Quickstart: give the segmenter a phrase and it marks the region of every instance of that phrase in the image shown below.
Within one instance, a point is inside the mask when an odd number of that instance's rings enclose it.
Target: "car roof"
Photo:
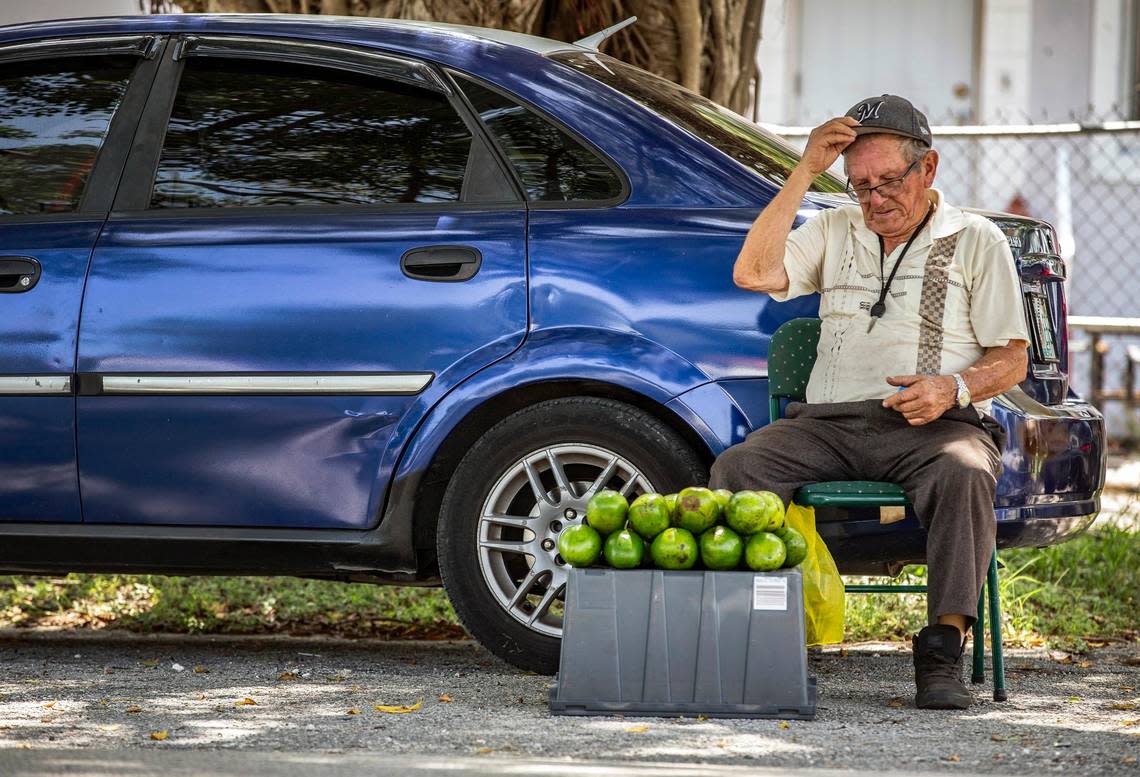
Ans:
[[[46,34],[68,36],[115,32],[161,33],[198,32],[221,32],[236,25],[274,29],[310,27],[312,32],[334,30],[340,34],[360,32],[365,40],[372,38],[370,33],[385,32],[402,32],[474,39],[525,49],[540,55],[563,50],[594,51],[594,49],[548,38],[513,31],[470,25],[391,18],[289,14],[171,14],[97,17],[44,21],[0,26],[0,36],[12,38]]]

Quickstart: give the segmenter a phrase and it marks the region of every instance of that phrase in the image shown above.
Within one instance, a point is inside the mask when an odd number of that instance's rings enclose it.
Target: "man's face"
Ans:
[[[932,151],[916,164],[901,182],[900,190],[885,196],[880,190],[873,191],[859,200],[866,225],[873,232],[887,238],[905,235],[922,219],[928,206],[925,191],[933,182],[937,164],[937,153]],[[872,134],[860,138],[846,151],[845,160],[851,186],[857,189],[877,186],[906,174],[910,165],[903,154],[898,136],[887,134]]]

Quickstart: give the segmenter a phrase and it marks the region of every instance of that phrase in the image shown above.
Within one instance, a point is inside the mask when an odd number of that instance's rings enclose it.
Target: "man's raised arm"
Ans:
[[[843,151],[857,137],[853,129],[859,123],[850,117],[840,117],[828,121],[812,131],[801,159],[778,194],[764,209],[751,227],[733,268],[733,280],[736,285],[749,290],[768,293],[786,291],[790,285],[783,263],[786,241],[804,197],[816,177],[828,169]]]

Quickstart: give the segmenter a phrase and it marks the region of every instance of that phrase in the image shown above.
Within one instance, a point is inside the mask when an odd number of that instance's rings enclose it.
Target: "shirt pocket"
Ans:
[[[872,305],[877,299],[879,284],[877,269],[868,263],[863,251],[858,251],[853,234],[849,235],[842,251],[835,255],[833,266],[825,268],[824,281],[821,297],[820,315],[848,319],[867,318]]]

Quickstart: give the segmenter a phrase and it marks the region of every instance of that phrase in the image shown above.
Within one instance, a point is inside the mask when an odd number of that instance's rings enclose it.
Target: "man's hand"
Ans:
[[[832,119],[812,130],[800,162],[797,166],[805,169],[809,172],[812,179],[829,169],[839,156],[856,138],[854,128],[859,126],[859,122],[852,118],[844,116]]]
[[[947,410],[957,405],[957,384],[952,376],[907,375],[903,376],[891,376],[886,379],[890,385],[908,387],[883,400],[883,407],[894,409],[901,413],[912,426],[924,425],[937,419]]]

